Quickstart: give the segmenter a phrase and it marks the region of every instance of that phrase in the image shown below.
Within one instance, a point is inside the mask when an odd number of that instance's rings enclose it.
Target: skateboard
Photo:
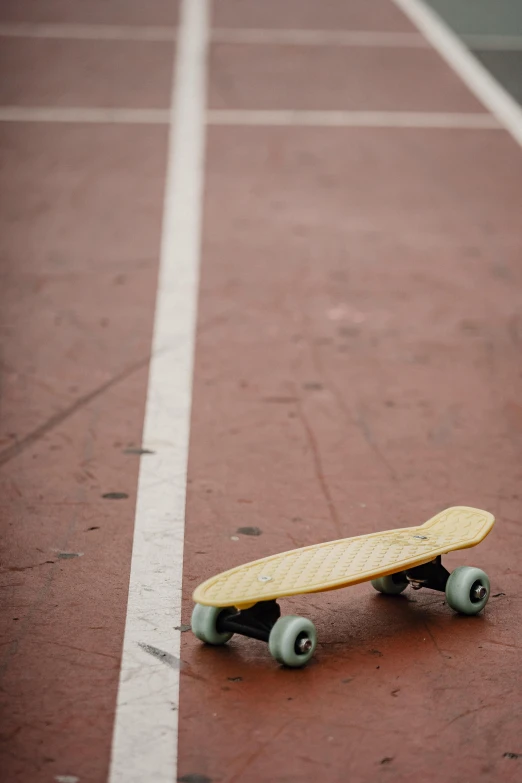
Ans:
[[[266,642],[273,657],[281,664],[295,669],[306,665],[315,652],[318,638],[313,623],[306,618],[295,616],[282,616],[277,600],[286,597],[333,590],[368,581],[379,592],[388,595],[400,595],[409,585],[414,589],[427,588],[445,593],[447,602],[454,611],[467,615],[475,615],[484,608],[490,596],[490,582],[484,571],[473,567],[458,567],[450,574],[442,564],[441,556],[451,551],[468,548],[478,544],[488,535],[495,521],[492,513],[471,507],[459,506],[444,510],[420,526],[401,528],[312,545],[266,557],[225,571],[201,583],[193,593],[194,607],[191,623],[192,631],[199,640],[211,645],[223,645],[236,633]]]

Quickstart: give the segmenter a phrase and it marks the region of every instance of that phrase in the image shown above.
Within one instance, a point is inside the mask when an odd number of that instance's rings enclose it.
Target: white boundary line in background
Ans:
[[[461,78],[478,99],[485,105],[521,146],[522,144],[522,109],[517,103],[490,74],[471,53],[454,32],[444,23],[440,17],[420,0],[392,0],[426,37],[432,45]]]
[[[0,37],[13,38],[28,38],[78,40],[138,41],[167,42],[171,44],[176,39],[177,28],[170,26],[147,26],[88,24],[78,23],[73,24],[69,23],[38,23],[21,22],[17,23],[0,23]]]
[[[423,36],[414,32],[360,31],[331,30],[282,29],[230,28],[215,28],[212,32],[212,41],[216,43],[239,44],[331,46],[362,47],[374,47],[427,48],[427,42]]]
[[[215,42],[232,44],[305,45],[318,46],[403,47],[427,48],[428,44],[423,36],[414,32],[363,31],[237,28],[215,28],[208,32],[210,39]],[[171,42],[176,38],[177,31],[176,27],[116,25],[22,23],[0,23],[0,37],[13,38],[65,39],[76,40]]]
[[[242,28],[214,28],[209,34],[212,42],[233,44],[288,45],[369,47],[429,48],[429,44],[423,34],[407,32],[331,30]],[[178,28],[167,26],[101,25],[82,23],[37,23],[19,22],[15,23],[0,23],[0,37],[75,40],[171,42],[176,38]],[[522,51],[522,35],[476,34],[459,34],[460,38],[470,47],[481,50]]]
[[[187,471],[201,232],[205,134],[206,61],[209,1],[205,0],[184,0],[181,5],[181,21],[175,71],[167,178],[164,205],[160,266],[151,362],[145,415],[143,444],[155,453],[141,457],[128,602],[109,776],[110,783],[173,783],[176,779],[179,688],[181,600]]]
[[[467,46],[478,50],[499,51],[518,51],[522,50],[522,35],[501,35],[461,34],[460,36]]]
[[[313,127],[410,128],[427,129],[431,128],[476,130],[489,129],[497,130],[503,127],[492,115],[486,112],[481,113],[361,111],[268,110],[207,110],[206,123],[210,125],[235,126]],[[152,109],[44,107],[22,107],[0,107],[0,122],[56,123],[143,124],[166,124],[170,122],[171,112],[167,109]]]
[[[495,118],[487,113],[454,113],[370,111],[311,111],[301,110],[297,111],[287,110],[207,110],[207,121],[208,125],[267,126],[337,127],[386,128],[415,128],[480,129],[499,129],[499,124]]]
[[[0,106],[0,122],[72,123],[143,124],[169,124],[171,120],[171,109],[139,109],[120,108],[37,106]]]

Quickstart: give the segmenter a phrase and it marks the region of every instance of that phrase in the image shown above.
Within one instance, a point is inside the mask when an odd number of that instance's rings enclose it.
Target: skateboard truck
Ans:
[[[241,610],[234,614],[223,613],[218,617],[217,630],[223,633],[234,633],[259,640],[270,644],[270,635],[281,616],[281,609],[275,600],[258,602],[258,603],[248,609]],[[308,657],[315,651],[315,640],[306,633],[300,632],[294,642],[294,655]]]
[[[255,605],[247,609],[240,610],[235,613],[224,612],[218,617],[217,626],[218,633],[234,633],[259,640],[268,643],[271,630],[281,615],[281,609],[275,600],[255,603]]]
[[[403,573],[412,589],[418,590],[424,587],[441,592],[445,592],[450,573],[442,564],[440,555],[430,562],[407,570]],[[470,593],[470,598],[472,602],[480,602],[487,596],[488,590],[486,586],[477,581],[472,587]]]
[[[447,582],[449,578],[450,574],[442,564],[440,555],[433,560],[425,564],[408,569],[403,572],[406,579],[412,588],[416,590],[424,587],[438,591],[445,592]]]

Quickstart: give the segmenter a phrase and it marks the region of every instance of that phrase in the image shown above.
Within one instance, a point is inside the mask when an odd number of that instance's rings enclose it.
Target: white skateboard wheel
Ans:
[[[400,575],[389,575],[372,580],[370,581],[375,590],[384,594],[395,595],[402,593],[408,585],[408,581]]]
[[[477,568],[463,566],[455,569],[450,575],[446,584],[445,592],[448,605],[457,612],[467,615],[475,615],[483,609],[489,599],[490,591],[490,581],[485,572]]]
[[[200,641],[217,646],[226,644],[234,634],[231,632],[220,633],[217,628],[218,618],[223,613],[235,613],[235,609],[214,607],[196,604],[193,611],[191,619],[191,627],[194,634]]]
[[[315,627],[310,620],[296,616],[285,616],[278,619],[270,632],[269,641],[269,649],[272,656],[280,663],[292,668],[299,668],[305,666],[314,654],[317,644],[317,636]]]

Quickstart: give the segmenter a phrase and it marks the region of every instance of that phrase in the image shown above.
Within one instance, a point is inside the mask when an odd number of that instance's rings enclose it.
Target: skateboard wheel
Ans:
[[[299,668],[305,666],[314,654],[317,643],[317,636],[315,627],[310,620],[296,616],[285,616],[278,619],[272,629],[269,638],[269,649],[272,656],[280,663],[293,668]]]
[[[217,628],[218,618],[224,613],[235,613],[235,610],[231,608],[221,608],[196,604],[192,613],[191,622],[191,628],[193,633],[199,640],[208,644],[219,646],[227,643],[234,634],[230,632],[220,633]]]
[[[408,585],[408,581],[400,574],[396,574],[394,575],[390,575],[371,580],[371,583],[375,590],[384,594],[395,595],[402,593]]]
[[[490,584],[489,579],[485,572],[477,568],[463,566],[455,569],[450,575],[446,584],[445,592],[448,605],[457,612],[467,615],[475,615],[483,609],[489,599],[490,591]]]

